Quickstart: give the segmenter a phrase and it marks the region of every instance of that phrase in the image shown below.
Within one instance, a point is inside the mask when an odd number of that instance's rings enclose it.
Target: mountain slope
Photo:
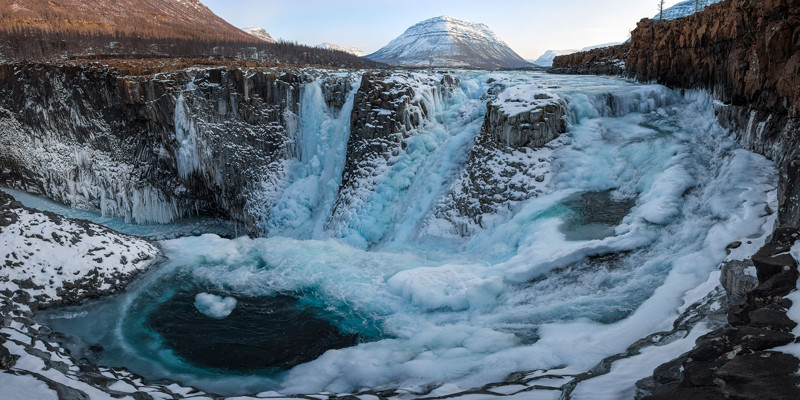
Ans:
[[[494,34],[488,26],[445,16],[441,16],[423,21],[407,29],[403,34],[375,53],[365,56],[370,59],[394,65],[412,67],[472,67],[494,69],[527,67],[531,65],[516,53]]]
[[[72,33],[129,35],[148,38],[161,38],[253,42],[255,39],[227,22],[215,14],[198,0],[96,0],[87,2],[83,0],[0,0],[0,24],[4,31],[14,27],[37,28],[42,30]]]
[[[322,65],[340,67],[375,67],[377,63],[347,54],[336,53],[290,43],[277,43],[264,31],[257,32],[261,38],[232,26],[197,0],[0,0],[0,62],[25,60],[48,61],[78,58],[136,58],[140,59],[185,58],[244,59],[260,62],[301,65]]]
[[[275,43],[276,41],[264,28],[260,27],[250,27],[246,28],[241,29],[251,35],[265,42],[271,43]]]
[[[332,43],[325,42],[315,46],[318,48],[345,52],[359,57],[362,57],[366,55],[366,53],[360,49],[356,47],[350,47],[337,45]]]

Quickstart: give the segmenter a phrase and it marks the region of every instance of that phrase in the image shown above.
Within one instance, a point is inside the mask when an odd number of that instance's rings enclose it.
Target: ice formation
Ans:
[[[204,292],[196,294],[194,305],[199,312],[211,318],[218,319],[223,319],[230,315],[236,307],[237,303],[236,299],[232,297],[223,297]]]

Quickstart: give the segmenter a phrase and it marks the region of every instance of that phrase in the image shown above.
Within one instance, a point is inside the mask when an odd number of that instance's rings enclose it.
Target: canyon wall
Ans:
[[[44,64],[9,64],[0,66],[0,123],[4,133],[0,139],[0,184],[42,195],[65,204],[141,223],[150,222],[164,223],[195,214],[209,215],[238,220],[251,227],[254,219],[247,211],[248,193],[256,177],[280,173],[279,162],[294,153],[295,128],[302,84],[315,77],[292,70],[218,68],[194,69],[144,76],[126,76],[102,66],[60,66]],[[341,107],[346,84],[344,78],[330,78],[326,85],[329,104]]]
[[[463,97],[458,80],[451,75],[377,71],[355,72],[292,68],[202,67],[134,76],[101,64],[65,64],[20,63],[0,65],[0,175],[0,185],[39,194],[67,205],[139,223],[166,223],[199,214],[237,221],[250,235],[267,235],[285,224],[284,218],[296,218],[292,197],[310,195],[292,192],[304,188],[293,184],[314,175],[322,182],[340,181],[334,189],[305,206],[317,221],[313,229],[303,223],[297,229],[342,231],[359,229],[359,215],[375,201],[372,197],[400,159],[415,157],[407,146],[419,133],[442,128],[444,111],[457,91]],[[498,178],[489,164],[505,163],[511,153],[518,154],[504,169],[526,170],[532,182],[541,183],[543,178],[531,165],[545,162],[538,156],[520,149],[538,149],[565,131],[566,102],[540,88],[529,88],[536,96],[524,99],[511,82],[494,82],[491,92],[473,103],[463,123],[483,122],[461,182],[467,190],[438,206],[440,216],[446,208],[450,225],[465,218],[476,224],[487,210],[487,198],[501,208],[534,195],[528,186]],[[360,232],[369,244],[382,240],[388,232]],[[465,235],[473,231],[455,225],[449,234]],[[513,111],[504,110],[506,101],[515,106]],[[465,204],[484,204],[479,209]]]

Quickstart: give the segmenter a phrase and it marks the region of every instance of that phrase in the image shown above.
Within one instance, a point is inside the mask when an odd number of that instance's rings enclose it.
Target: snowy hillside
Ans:
[[[663,15],[663,20],[670,20],[680,18],[694,14],[694,13],[703,9],[707,6],[721,1],[723,0],[698,0],[696,5],[695,0],[688,0],[675,4],[675,5],[664,10]],[[657,14],[652,19],[659,19],[661,15]],[[695,10],[697,6],[699,6],[699,10]]]
[[[264,28],[260,27],[250,27],[246,28],[241,29],[251,35],[263,41],[270,43],[275,43],[276,41]]]
[[[441,16],[420,22],[406,30],[403,34],[375,53],[365,56],[370,59],[395,65],[417,67],[441,67],[445,66],[489,68],[514,68],[531,66],[531,65],[505,44],[488,26],[445,16]]]
[[[356,47],[348,47],[326,42],[316,45],[317,48],[321,48],[323,49],[340,51],[355,55],[355,56],[362,57],[366,55],[366,53],[360,49]]]

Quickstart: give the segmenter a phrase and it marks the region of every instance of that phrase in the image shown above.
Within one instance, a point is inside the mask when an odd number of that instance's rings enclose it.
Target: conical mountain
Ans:
[[[365,57],[392,65],[411,67],[467,67],[492,69],[528,67],[532,65],[518,55],[487,26],[446,16],[441,16],[420,22],[407,29],[404,33],[376,52]]]

